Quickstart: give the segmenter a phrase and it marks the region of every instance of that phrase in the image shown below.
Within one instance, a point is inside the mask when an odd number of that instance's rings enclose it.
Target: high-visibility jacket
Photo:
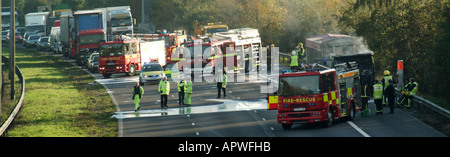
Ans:
[[[222,74],[224,75],[221,77],[223,77],[222,88],[226,88],[227,81],[226,74]]]
[[[186,90],[186,81],[183,80],[179,82],[178,81],[177,86],[178,92],[185,92]]]
[[[217,86],[219,82],[222,82],[222,88],[226,88],[227,81],[226,74],[223,74],[222,77],[218,76],[217,79]],[[219,88],[218,85],[217,87]]]
[[[374,84],[373,87],[374,88],[373,97],[375,99],[382,99],[383,93],[383,86],[380,84]]]
[[[362,96],[360,97],[365,98],[369,98],[370,97],[368,91],[369,89],[367,85],[364,85],[362,93]]]
[[[383,82],[382,82],[384,90],[386,89],[389,84],[389,80],[393,80],[393,77],[390,75],[385,75],[383,79],[385,81]],[[395,82],[394,83],[395,85]]]
[[[186,93],[188,94],[191,94],[192,92],[192,82],[188,81],[190,82],[186,82],[186,87],[185,85],[186,89]]]
[[[412,88],[410,92],[409,93],[410,96],[412,96],[416,94],[418,90],[418,86],[417,82],[413,82],[411,86]]]
[[[170,83],[167,81],[161,80],[159,84],[158,91],[159,93],[160,91],[160,95],[169,95],[170,89]]]
[[[292,55],[291,57],[291,61],[290,65],[291,67],[294,66],[298,66],[299,65],[298,62],[298,56],[296,55]]]
[[[133,97],[132,98],[134,99],[136,94],[137,96],[138,94],[138,98],[141,99],[141,98],[144,93],[144,88],[143,90],[142,86],[138,86],[138,87],[137,89],[135,85],[132,90]]]

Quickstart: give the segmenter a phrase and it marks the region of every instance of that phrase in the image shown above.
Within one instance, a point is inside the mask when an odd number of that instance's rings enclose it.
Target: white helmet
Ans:
[[[292,55],[296,55],[296,52],[294,51],[292,51]]]

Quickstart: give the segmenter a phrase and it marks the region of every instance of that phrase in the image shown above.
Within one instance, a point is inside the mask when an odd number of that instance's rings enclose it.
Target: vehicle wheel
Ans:
[[[103,74],[103,77],[106,78],[110,78],[112,74]]]
[[[134,64],[131,64],[130,67],[130,72],[126,74],[129,76],[131,76],[135,75],[136,70]]]
[[[353,120],[355,117],[355,106],[353,101],[351,104],[350,111],[350,113],[348,117],[347,116],[347,120],[352,121],[353,121]]]
[[[290,130],[292,126],[292,124],[282,124],[283,129],[288,130]]]
[[[328,111],[327,118],[328,119],[324,122],[325,126],[324,124],[325,127],[330,127],[332,125],[334,117],[333,114],[333,109],[330,107]]]

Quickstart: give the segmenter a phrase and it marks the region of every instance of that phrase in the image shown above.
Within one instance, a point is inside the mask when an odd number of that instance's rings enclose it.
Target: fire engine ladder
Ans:
[[[358,69],[358,63],[357,65],[356,61],[352,61],[354,62],[348,62],[337,64],[335,65],[335,69],[338,71],[344,72],[345,71],[355,70]]]

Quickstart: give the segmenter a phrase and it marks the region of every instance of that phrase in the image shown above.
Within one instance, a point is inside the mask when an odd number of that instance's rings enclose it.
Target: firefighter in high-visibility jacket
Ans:
[[[298,70],[299,66],[298,57],[297,53],[294,51],[292,53],[290,64],[290,69],[293,70]]]
[[[373,86],[373,96],[376,108],[376,112],[377,116],[379,114],[383,114],[382,97],[383,99],[383,88],[382,84],[379,83],[378,80],[376,80],[374,85]]]
[[[396,86],[396,82],[392,75],[389,74],[391,73],[387,70],[384,71],[384,76],[381,82],[381,83],[383,86],[383,95],[382,102],[383,106],[387,106],[386,99],[387,98],[385,94],[386,93],[385,91],[387,87],[389,84],[389,80],[392,80],[394,85],[395,86]]]
[[[412,102],[412,97],[416,94],[418,90],[418,86],[417,82],[415,82],[413,78],[410,78],[411,86],[409,87],[409,91],[406,92],[408,100],[407,103],[406,108],[411,108]]]
[[[403,107],[405,102],[409,101],[408,100],[408,96],[410,87],[412,84],[410,80],[412,79],[407,79],[408,83],[403,87],[401,89],[402,98],[401,99],[398,103],[397,101],[397,106],[399,107]]]
[[[192,85],[192,83],[190,78],[188,78],[186,83],[186,87],[185,85],[186,89],[185,98],[186,102],[185,104],[189,106],[191,105],[191,100],[192,88],[193,90]]]
[[[134,100],[135,108],[135,112],[137,112],[140,108],[141,107],[140,104],[139,104],[142,97],[144,93],[144,89],[139,84],[139,82],[136,82],[136,85],[133,87],[132,92],[133,97],[131,98]]]

